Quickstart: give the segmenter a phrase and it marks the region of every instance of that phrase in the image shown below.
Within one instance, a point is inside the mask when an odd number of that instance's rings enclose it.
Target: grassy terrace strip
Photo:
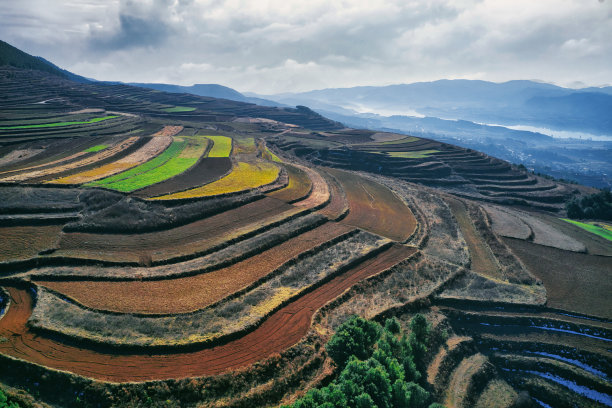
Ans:
[[[167,108],[163,109],[164,112],[171,113],[190,112],[195,110],[197,108],[192,107],[180,106],[173,106],[175,107]]]
[[[95,118],[85,121],[60,122],[54,123],[40,124],[24,125],[16,126],[0,127],[0,130],[27,129],[57,127],[75,125],[88,124],[100,122],[102,121],[119,117],[118,115],[109,115],[104,117]]]
[[[201,156],[205,153],[208,141],[204,138],[193,137],[195,138],[184,138],[179,148],[172,151],[173,155],[166,161],[160,165],[152,168],[148,171],[141,173],[129,178],[110,183],[104,183],[103,187],[123,192],[131,192],[168,179],[183,172],[197,163]]]
[[[562,218],[563,221],[570,223],[610,241],[612,241],[612,230],[608,226],[604,227],[599,226],[598,223],[585,223],[573,220]]]
[[[232,140],[230,137],[222,136],[204,136],[213,142],[213,146],[209,152],[207,157],[211,158],[222,157],[229,157],[231,153],[232,149]]]
[[[196,343],[207,344],[253,327],[272,312],[288,302],[301,296],[312,287],[320,285],[362,260],[375,250],[388,246],[390,241],[365,232],[360,232],[330,246],[323,245],[313,250],[306,256],[284,265],[240,291],[197,312],[156,317],[142,317],[129,314],[110,314],[89,310],[62,299],[50,291],[39,288],[37,303],[28,324],[34,327],[74,337],[111,345],[152,346],[178,346]]]
[[[110,146],[105,144],[101,144],[99,145],[93,146],[83,151],[86,152],[97,152],[101,150],[103,150],[109,147]]]
[[[127,156],[108,164],[98,167],[94,169],[82,172],[50,181],[50,183],[65,184],[80,184],[94,181],[101,178],[113,175],[120,172],[134,167],[148,160],[152,157],[156,157],[166,149],[172,141],[172,137],[153,137],[146,144],[136,151]]]
[[[440,152],[437,150],[422,150],[420,151],[415,151],[393,152],[386,152],[386,154],[392,157],[405,158],[428,158],[431,154]]]
[[[239,162],[235,168],[226,176],[214,182],[204,186],[177,193],[155,197],[152,199],[167,200],[201,197],[239,192],[259,187],[272,183],[278,178],[280,169],[274,164],[267,162],[257,162],[253,163]]]
[[[181,139],[174,139],[172,143],[163,153],[141,165],[113,176],[92,182],[85,185],[89,187],[100,186],[128,179],[147,172],[166,163],[171,158],[179,154],[186,143]]]

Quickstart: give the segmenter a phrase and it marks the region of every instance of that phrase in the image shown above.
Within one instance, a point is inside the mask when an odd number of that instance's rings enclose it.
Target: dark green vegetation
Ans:
[[[4,392],[0,388],[0,408],[20,408],[20,405],[16,402],[9,399]]]
[[[612,221],[612,194],[609,189],[603,189],[600,192],[578,198],[574,198],[566,204],[566,209],[568,217],[575,219],[596,219]]]
[[[410,334],[403,332],[397,319],[391,318],[386,320],[384,328],[374,322],[355,316],[351,317],[339,327],[326,346],[328,353],[335,363],[340,373],[336,380],[326,387],[309,391],[304,397],[293,404],[293,408],[330,407],[354,407],[409,408],[439,407],[439,404],[431,404],[431,394],[422,387],[426,382],[426,361],[427,345],[430,341],[430,326],[423,314],[416,314],[410,322]]]

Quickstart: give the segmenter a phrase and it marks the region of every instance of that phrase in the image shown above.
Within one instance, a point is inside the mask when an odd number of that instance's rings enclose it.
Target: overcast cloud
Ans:
[[[537,79],[565,86],[598,86],[612,83],[612,0],[438,0],[354,0],[107,0],[20,0],[0,2],[0,38],[30,53],[42,56],[62,67],[81,75],[98,79],[131,82],[160,82],[187,85],[195,83],[219,83],[243,91],[270,93],[301,91],[321,88],[404,83],[450,78],[462,78],[501,81],[516,79]]]

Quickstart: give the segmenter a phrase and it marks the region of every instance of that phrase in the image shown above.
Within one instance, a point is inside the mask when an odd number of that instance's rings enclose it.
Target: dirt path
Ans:
[[[308,332],[314,312],[356,283],[394,265],[414,253],[415,249],[396,245],[375,257],[360,264],[274,313],[256,330],[235,341],[216,347],[193,352],[162,354],[109,354],[72,346],[36,335],[27,329],[26,324],[32,309],[32,299],[28,291],[12,287],[8,288],[11,298],[11,305],[0,322],[0,335],[8,340],[0,344],[0,353],[12,356],[50,367],[71,372],[96,379],[119,382],[177,378],[213,375],[248,365],[288,348],[300,340]]]
[[[346,194],[350,209],[349,213],[342,222],[367,230],[393,240],[402,242],[408,239],[416,229],[417,221],[409,208],[387,187],[353,173],[330,168],[324,169],[338,180]]]
[[[466,207],[461,201],[450,198],[444,198],[450,208],[460,227],[462,233],[467,244],[471,258],[471,270],[477,273],[494,278],[502,278],[495,258],[490,249],[476,229],[468,215]]]

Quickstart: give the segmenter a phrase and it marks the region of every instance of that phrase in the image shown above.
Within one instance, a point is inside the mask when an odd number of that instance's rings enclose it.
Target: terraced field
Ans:
[[[311,388],[330,383],[338,374],[324,344],[353,313],[382,322],[394,315],[405,328],[416,311],[425,313],[433,331],[420,364],[427,366],[422,385],[435,401],[458,407],[508,407],[532,403],[569,406],[609,406],[612,374],[609,272],[612,268],[612,251],[604,225],[564,221],[563,203],[574,195],[590,193],[588,189],[535,176],[502,161],[471,150],[411,136],[344,128],[304,108],[277,108],[101,83],[75,85],[66,79],[0,67],[0,148],[0,343],[0,382],[22,388],[55,406],[74,405],[75,394],[98,406],[145,405],[268,406],[290,402]]]

